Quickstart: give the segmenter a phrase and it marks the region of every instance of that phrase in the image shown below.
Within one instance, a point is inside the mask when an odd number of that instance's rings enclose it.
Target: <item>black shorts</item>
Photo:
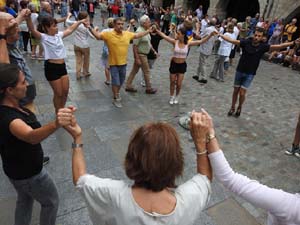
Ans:
[[[52,63],[47,60],[46,60],[44,65],[44,69],[46,78],[48,81],[52,81],[60,79],[62,76],[67,75],[66,65],[65,63],[61,64],[58,64]]]
[[[187,65],[186,62],[182,63],[175,63],[172,59],[171,61],[169,71],[172,74],[183,74],[185,73],[187,69]]]

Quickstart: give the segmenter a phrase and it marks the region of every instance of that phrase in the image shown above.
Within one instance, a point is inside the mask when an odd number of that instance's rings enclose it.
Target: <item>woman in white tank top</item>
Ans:
[[[187,32],[184,27],[180,27],[176,33],[176,38],[174,39],[166,35],[162,32],[158,30],[157,31],[158,34],[174,46],[174,52],[171,61],[169,70],[170,74],[170,98],[169,102],[171,105],[178,104],[179,100],[179,94],[181,89],[182,83],[184,76],[185,71],[186,73],[186,66],[187,68],[186,60],[188,52],[190,46],[196,46],[206,42],[209,38],[216,34],[214,32],[207,36],[201,40],[193,41],[188,42],[188,38],[186,32]]]

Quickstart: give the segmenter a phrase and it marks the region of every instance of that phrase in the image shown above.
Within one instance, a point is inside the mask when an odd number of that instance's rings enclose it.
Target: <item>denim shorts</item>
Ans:
[[[248,89],[250,86],[255,75],[251,74],[244,73],[237,71],[236,72],[234,83],[234,87],[240,87],[244,89]]]
[[[112,85],[117,86],[122,86],[123,82],[124,83],[126,75],[126,66],[128,65],[122,65],[120,66],[110,66],[111,81]]]

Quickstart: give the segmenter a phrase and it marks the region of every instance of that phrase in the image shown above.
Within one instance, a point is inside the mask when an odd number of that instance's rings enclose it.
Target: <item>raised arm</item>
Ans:
[[[209,155],[209,159],[216,179],[220,182],[231,191],[243,198],[247,201],[256,206],[262,208],[266,210],[277,217],[285,224],[289,221],[293,221],[295,225],[296,224],[300,224],[300,216],[299,214],[300,200],[293,194],[288,193],[281,190],[271,188],[267,186],[260,184],[257,180],[252,180],[247,177],[233,171],[226,159],[223,152],[220,148],[218,143],[217,138],[213,138],[207,145]],[[213,126],[210,126],[210,131],[214,136],[214,131]]]
[[[83,20],[78,21],[74,23],[65,30],[63,32],[63,38],[64,38],[70,35],[77,29],[80,24],[87,23],[88,20],[87,19],[83,19]]]
[[[195,46],[200,45],[206,42],[212,37],[217,34],[217,32],[213,32],[211,33],[200,40],[192,41],[187,44],[190,46]]]
[[[99,28],[97,27],[96,26],[93,30],[92,27],[89,26],[88,28],[91,34],[98,40],[102,40],[102,35],[101,37],[102,32],[99,32]]]
[[[75,23],[77,22],[75,21],[70,20],[70,17],[73,15],[70,13],[69,12],[66,18],[66,22],[69,26]]]
[[[9,14],[4,12],[0,12],[0,35],[3,35],[4,37],[11,34],[15,34],[18,30],[18,26],[17,22],[15,18]],[[9,56],[7,46],[6,38],[1,38],[0,41],[0,62],[3,63],[9,63]]]
[[[156,30],[157,34],[158,34],[164,39],[170,43],[174,45],[175,45],[176,40],[166,35],[162,32],[160,30]]]
[[[73,115],[72,121],[70,125],[64,127],[73,138],[72,151],[72,169],[73,181],[74,185],[76,185],[79,178],[82,176],[86,174],[86,165],[83,152],[82,131],[80,127],[77,123],[75,118]]]
[[[147,31],[135,33],[134,38],[132,39],[137,39],[142,37],[150,33],[152,29],[151,27],[150,29],[146,30]]]
[[[29,30],[34,37],[39,40],[41,39],[41,33],[35,29],[30,16],[29,15],[26,19],[27,25]]]
[[[220,37],[226,41],[227,41],[235,45],[240,45],[240,40],[231,39],[231,38],[223,34],[219,34]]]
[[[208,157],[206,147],[208,128],[209,117],[207,116],[202,112],[198,113],[196,112],[192,112],[190,126],[190,131],[196,148],[197,162],[197,172],[208,177],[209,180],[212,180],[212,171]]]
[[[283,43],[278,45],[271,45],[270,47],[270,51],[277,51],[288,47],[293,45],[297,43],[299,44],[300,42],[300,38],[297,39],[297,40],[290,42]]]

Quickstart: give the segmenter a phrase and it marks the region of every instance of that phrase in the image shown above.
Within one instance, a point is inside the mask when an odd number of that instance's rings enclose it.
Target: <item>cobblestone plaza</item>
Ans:
[[[196,48],[192,48],[188,57],[188,69],[184,80],[180,104],[171,106],[168,102],[169,96],[169,74],[168,70],[171,54],[171,45],[162,40],[159,48],[160,56],[151,72],[153,87],[159,88],[157,94],[149,96],[144,93],[144,88],[140,85],[141,71],[137,76],[135,82],[138,92],[133,94],[125,92],[122,88],[123,108],[119,109],[112,105],[110,87],[104,84],[105,78],[103,69],[100,65],[100,58],[103,42],[91,39],[91,77],[77,81],[75,75],[75,58],[71,42],[72,36],[64,40],[67,48],[67,65],[70,78],[70,91],[67,105],[74,104],[78,109],[76,115],[84,133],[84,149],[88,172],[103,177],[109,177],[119,179],[127,179],[123,170],[123,161],[127,148],[129,138],[134,129],[145,122],[154,121],[164,121],[173,125],[180,135],[185,157],[185,167],[184,174],[179,183],[192,177],[196,172],[196,158],[193,145],[188,132],[178,125],[179,117],[192,110],[206,109],[213,117],[218,138],[228,160],[235,170],[272,187],[282,189],[290,193],[300,192],[299,179],[300,161],[296,157],[284,155],[285,149],[291,146],[299,111],[299,90],[300,76],[299,72],[266,61],[262,61],[253,83],[248,92],[247,99],[240,118],[228,117],[226,112],[230,109],[233,80],[238,57],[226,75],[224,83],[209,79],[207,85],[201,85],[191,78],[197,70],[199,53]],[[73,185],[71,173],[71,139],[64,130],[60,129],[42,143],[46,155],[50,156],[50,163],[45,167],[56,182],[60,197],[60,205],[56,224],[70,225],[77,224],[87,225],[91,224],[84,202]],[[232,194],[217,182],[213,181],[213,192],[208,208],[199,217],[196,225],[213,224],[217,225],[252,224],[265,224],[266,212],[259,209]],[[38,95],[35,101],[36,109],[38,118],[43,125],[54,118],[54,110],[52,102],[52,91],[44,76],[42,61],[32,60],[26,55],[27,61],[31,68],[36,81]],[[1,169],[0,174],[0,225],[12,224],[16,193]],[[132,50],[130,46],[127,70],[127,76],[131,69],[133,61]],[[32,224],[38,224],[39,209],[36,203]],[[214,61],[214,56],[210,56],[210,66]],[[95,20],[100,25],[98,13]]]

